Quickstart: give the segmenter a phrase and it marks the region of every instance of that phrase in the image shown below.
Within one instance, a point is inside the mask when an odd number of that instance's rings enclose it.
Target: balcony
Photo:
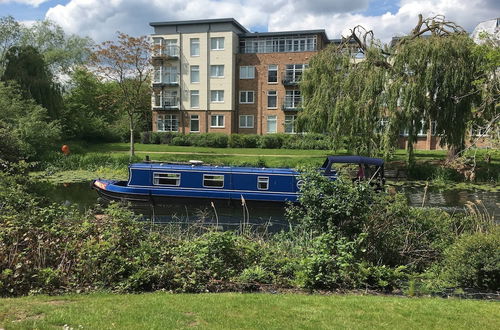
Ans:
[[[168,74],[163,76],[163,79],[160,77],[155,76],[155,78],[153,81],[153,87],[165,87],[163,86],[170,87],[175,87],[179,86],[179,74]]]
[[[159,48],[160,49],[155,49],[155,51],[153,51],[152,58],[155,60],[177,60],[179,57],[180,51],[179,46],[173,45],[170,45],[166,46],[161,46],[163,47],[158,46]]]
[[[296,86],[299,84],[302,74],[302,72],[295,72],[294,74],[290,73],[285,73],[285,75],[283,79],[282,80],[283,85],[286,86]]]
[[[283,100],[282,109],[286,111],[296,111],[300,109],[301,108],[300,106],[302,102],[302,97],[300,96],[296,96],[286,95]]]
[[[153,106],[154,110],[179,110],[180,108],[179,97],[177,96],[162,96],[159,101],[159,105],[155,105]]]

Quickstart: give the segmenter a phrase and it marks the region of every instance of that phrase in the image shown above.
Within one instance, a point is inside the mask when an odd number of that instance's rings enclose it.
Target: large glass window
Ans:
[[[272,109],[277,109],[277,91],[273,91],[269,90],[267,94],[268,101],[267,104],[267,108]]]
[[[191,90],[190,93],[190,102],[191,108],[199,108],[200,104],[199,103],[199,90]]]
[[[211,102],[216,103],[220,103],[224,102],[224,91],[222,90],[211,90]]]
[[[267,116],[267,133],[276,133],[277,131],[277,116],[275,115],[271,116]]]
[[[254,102],[254,91],[240,91],[240,104],[253,104]]]
[[[277,83],[278,81],[278,65],[269,65],[268,68],[268,83]]]
[[[213,78],[220,78],[224,77],[224,65],[211,65],[210,68],[210,76]]]
[[[154,69],[154,73],[153,82],[156,83],[161,83],[162,81],[162,74],[163,70],[161,69],[164,67],[160,66],[155,66]]]
[[[224,185],[224,175],[214,175],[204,174],[203,177],[203,186],[205,187],[218,188],[222,188]]]
[[[212,115],[211,118],[211,127],[218,128],[223,128],[224,126],[224,115]]]
[[[181,173],[156,173],[156,171],[153,175],[153,184],[156,185],[176,186],[180,186]]]
[[[286,115],[285,118],[284,129],[285,133],[291,133],[289,134],[296,133],[295,126],[296,115]]]
[[[284,108],[287,109],[297,109],[299,106],[302,100],[300,90],[287,90],[284,102]]]
[[[178,83],[178,78],[177,67],[175,66],[166,66],[165,69],[165,83]]]
[[[285,80],[287,82],[292,83],[296,83],[300,82],[303,72],[307,67],[307,64],[292,64],[290,65],[286,65]]]
[[[191,115],[190,118],[190,132],[198,132],[200,131],[199,126],[199,115]]]
[[[198,65],[194,65],[190,66],[190,79],[191,83],[199,83],[200,81],[200,69]]]
[[[255,77],[255,67],[253,66],[240,66],[240,79],[254,79]]]
[[[239,128],[253,128],[254,126],[254,116],[252,115],[240,115],[239,118]]]
[[[193,56],[200,56],[200,42],[199,38],[191,38],[190,41],[190,55]]]
[[[211,45],[211,50],[224,50],[224,37],[214,37],[210,39]]]
[[[158,131],[162,131],[177,132],[178,130],[178,120],[176,115],[158,115],[157,120],[157,127]]]
[[[240,40],[240,53],[263,53],[286,52],[292,52],[315,51],[317,50],[317,37],[313,35],[311,36],[297,36],[281,37],[259,38],[260,39],[251,38]]]

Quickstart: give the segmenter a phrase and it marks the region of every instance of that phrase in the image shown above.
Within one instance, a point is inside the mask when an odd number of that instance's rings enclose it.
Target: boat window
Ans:
[[[209,187],[222,188],[224,185],[224,175],[212,175],[204,174],[203,177],[203,186],[205,187]]]
[[[269,177],[260,177],[259,175],[258,179],[257,186],[259,190],[268,190],[269,188]]]
[[[179,186],[180,184],[180,180],[181,174],[179,173],[154,173],[153,176],[153,184],[156,185]]]

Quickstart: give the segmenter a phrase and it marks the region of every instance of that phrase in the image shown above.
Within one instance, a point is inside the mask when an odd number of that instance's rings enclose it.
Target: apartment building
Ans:
[[[186,133],[204,133],[208,132],[264,134],[281,132],[295,133],[294,123],[301,99],[298,82],[311,57],[329,42],[324,30],[318,30],[254,33],[249,31],[233,18],[183,21],[159,22],[149,23],[154,29],[152,36],[156,51],[153,55],[154,70],[152,103],[154,131],[172,131]]]

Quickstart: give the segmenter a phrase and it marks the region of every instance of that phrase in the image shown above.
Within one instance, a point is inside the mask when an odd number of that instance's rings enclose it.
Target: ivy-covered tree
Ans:
[[[20,88],[23,94],[26,99],[33,99],[40,105],[47,109],[48,115],[52,120],[56,120],[60,118],[63,105],[61,93],[59,85],[53,81],[53,77],[51,73],[48,69],[42,56],[36,48],[30,46],[16,47],[9,48],[6,57],[6,68],[1,80],[5,82],[14,81]]]
[[[431,122],[436,122],[435,133],[441,136],[441,144],[449,147],[453,154],[464,147],[467,125],[472,116],[474,105],[480,102],[475,81],[481,74],[480,59],[474,49],[475,45],[462,28],[441,16],[425,19],[420,14],[418,23],[408,36],[400,38],[391,46],[383,46],[373,38],[373,33],[358,26],[351,30],[351,35],[338,45],[332,45],[314,57],[303,77],[301,87],[304,98],[303,110],[299,116],[299,128],[315,132],[327,132],[337,141],[335,147],[344,147],[359,153],[372,154],[378,151],[388,152],[395,146],[400,130],[407,130],[409,160],[413,155],[413,145],[421,128],[428,129]],[[362,60],[352,54],[362,54]]]

